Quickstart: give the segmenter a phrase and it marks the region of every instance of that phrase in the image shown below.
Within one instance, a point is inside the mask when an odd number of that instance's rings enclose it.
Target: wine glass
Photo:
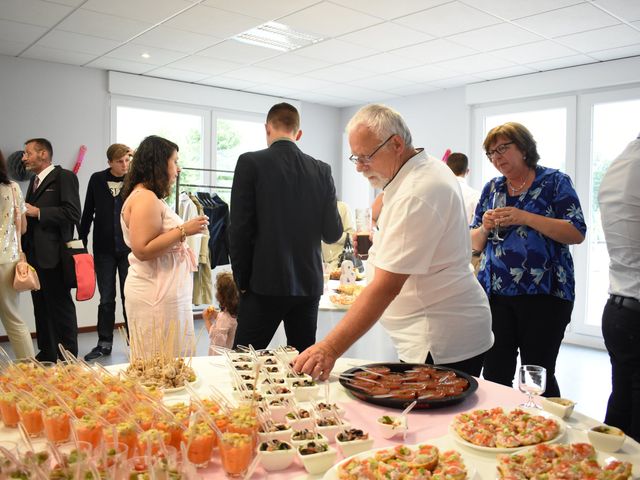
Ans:
[[[502,208],[506,206],[506,192],[499,192],[495,191],[493,198],[493,210],[498,208]],[[496,225],[492,231],[491,241],[494,243],[497,243],[504,240],[504,238],[500,236],[500,227],[498,222],[496,221]]]
[[[521,365],[519,370],[518,383],[519,390],[528,395],[527,401],[520,406],[539,409],[541,408],[533,399],[533,395],[539,395],[545,392],[546,386],[546,369],[543,367],[535,365]]]

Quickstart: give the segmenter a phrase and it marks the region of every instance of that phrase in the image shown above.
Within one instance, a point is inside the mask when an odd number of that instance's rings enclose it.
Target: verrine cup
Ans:
[[[372,244],[371,239],[372,219],[371,208],[361,208],[355,210],[356,216],[356,225],[357,253],[361,259],[367,259],[368,257],[369,250]]]
[[[520,406],[532,408],[541,408],[533,399],[533,395],[541,395],[546,390],[546,369],[543,367],[535,365],[522,365],[519,370],[518,383],[519,390],[528,395],[527,401]]]

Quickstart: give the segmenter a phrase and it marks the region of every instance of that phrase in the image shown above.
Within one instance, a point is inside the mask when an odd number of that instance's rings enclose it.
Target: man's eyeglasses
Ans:
[[[494,150],[490,150],[486,152],[486,156],[491,160],[492,160],[493,156],[497,153],[502,155],[503,154],[507,151],[510,145],[514,143],[513,140],[512,142],[508,142],[500,145],[495,148]]]
[[[390,136],[374,150],[371,154],[367,155],[360,156],[352,155],[349,156],[349,160],[355,164],[366,164],[370,163],[373,156],[396,134],[393,134]]]

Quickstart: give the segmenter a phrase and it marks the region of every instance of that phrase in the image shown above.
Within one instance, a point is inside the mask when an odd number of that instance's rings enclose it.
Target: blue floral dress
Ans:
[[[575,293],[574,266],[568,245],[557,242],[529,227],[522,225],[502,228],[499,232],[504,241],[492,241],[490,236],[481,258],[478,279],[490,298],[493,294],[506,296],[548,294],[570,301],[574,301]],[[586,230],[583,212],[578,198],[569,176],[557,170],[536,166],[536,176],[530,188],[519,196],[507,196],[507,205],[536,214],[567,220],[584,235]],[[472,227],[477,229],[482,223],[483,214],[492,207],[496,192],[507,192],[506,178],[502,176],[493,179],[484,186],[476,211]]]

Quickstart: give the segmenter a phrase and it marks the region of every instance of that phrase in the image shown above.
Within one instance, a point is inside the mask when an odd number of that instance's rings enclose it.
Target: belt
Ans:
[[[640,301],[633,298],[610,294],[609,301],[610,302],[621,307],[623,307],[640,313]]]

